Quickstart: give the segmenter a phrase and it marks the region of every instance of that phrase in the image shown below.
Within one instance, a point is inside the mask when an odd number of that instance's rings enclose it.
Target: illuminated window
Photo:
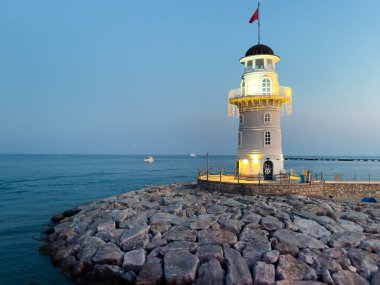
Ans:
[[[238,145],[241,146],[242,142],[242,132],[239,132],[238,137]]]
[[[266,146],[270,146],[271,144],[271,135],[270,131],[266,131],[264,135],[264,145]]]
[[[269,113],[265,113],[264,116],[264,123],[267,124],[271,123],[271,114]]]
[[[243,125],[244,121],[244,117],[243,114],[240,114],[239,119],[240,125]]]
[[[264,69],[264,59],[256,59],[255,64],[255,69]]]
[[[267,59],[267,69],[273,69],[273,63],[272,59]]]
[[[265,95],[270,95],[271,93],[272,86],[271,81],[268,77],[265,77],[262,81],[262,93]]]

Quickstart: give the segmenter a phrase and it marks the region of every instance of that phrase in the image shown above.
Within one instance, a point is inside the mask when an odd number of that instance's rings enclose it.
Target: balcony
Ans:
[[[240,111],[249,109],[256,110],[264,109],[270,107],[277,109],[282,109],[289,115],[292,111],[292,90],[290,87],[278,86],[270,86],[266,87],[261,85],[257,86],[250,86],[243,88],[239,88],[230,90],[228,94],[229,109],[229,116],[233,116],[238,113],[237,109]]]

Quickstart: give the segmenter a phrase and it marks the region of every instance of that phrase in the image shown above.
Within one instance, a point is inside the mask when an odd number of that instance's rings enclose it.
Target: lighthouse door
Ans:
[[[264,176],[264,180],[273,180],[273,163],[270,161],[265,161],[264,164],[263,168]]]

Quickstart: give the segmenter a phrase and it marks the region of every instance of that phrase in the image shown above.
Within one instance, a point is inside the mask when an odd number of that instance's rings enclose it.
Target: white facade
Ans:
[[[236,167],[237,172],[240,177],[257,178],[260,173],[267,180],[277,179],[279,173],[284,173],[284,166],[281,139],[281,113],[283,106],[291,104],[291,89],[286,87],[280,87],[278,79],[278,75],[275,68],[280,59],[270,48],[262,45],[252,47],[253,51],[251,56],[248,51],[246,56],[240,60],[244,67],[244,71],[239,89],[231,91],[229,95],[229,103],[237,106],[239,113],[238,156]],[[265,47],[264,51],[260,49],[261,47]],[[256,51],[254,47],[259,47]]]

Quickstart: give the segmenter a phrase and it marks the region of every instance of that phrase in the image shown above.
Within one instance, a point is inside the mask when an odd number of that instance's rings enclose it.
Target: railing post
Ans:
[[[258,173],[258,180],[260,186],[261,184],[260,177],[261,175],[262,174]]]
[[[240,172],[238,172],[238,185],[240,182]]]
[[[207,168],[206,173],[207,177],[207,181],[209,181],[209,155],[207,152],[206,157],[206,166]]]

